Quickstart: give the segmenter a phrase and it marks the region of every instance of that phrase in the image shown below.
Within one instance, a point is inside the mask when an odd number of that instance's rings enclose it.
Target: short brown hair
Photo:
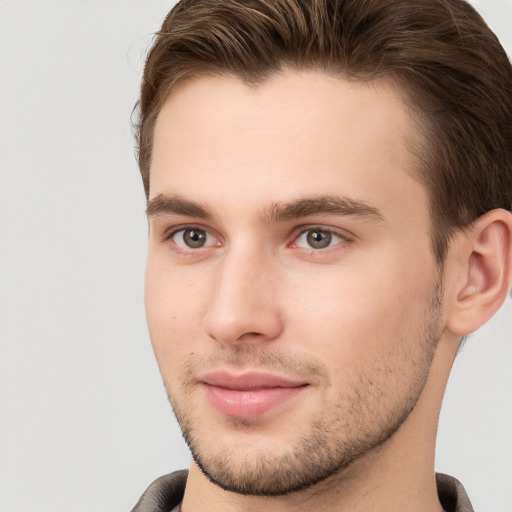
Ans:
[[[370,80],[391,75],[399,84],[421,128],[414,150],[419,162],[416,172],[429,193],[432,221],[434,254],[440,263],[444,260],[451,235],[457,230],[465,228],[486,212],[496,208],[512,210],[512,67],[500,43],[476,11],[463,0],[180,0],[167,16],[148,55],[143,77],[136,129],[138,159],[146,194],[149,194],[149,174],[154,126],[163,103],[175,84],[198,76],[233,74],[247,82],[257,84],[284,68],[323,70],[353,80]]]

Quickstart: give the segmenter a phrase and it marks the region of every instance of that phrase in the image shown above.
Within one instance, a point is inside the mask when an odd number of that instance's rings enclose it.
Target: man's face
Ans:
[[[149,207],[150,235],[146,290],[146,306],[151,338],[168,394],[196,461],[210,479],[224,488],[247,494],[281,494],[324,480],[386,441],[406,419],[422,392],[441,330],[439,273],[431,251],[428,199],[425,189],[412,176],[416,162],[404,143],[414,127],[396,89],[389,82],[353,83],[320,73],[287,71],[254,88],[228,76],[197,80],[177,87],[164,105],[155,128]]]

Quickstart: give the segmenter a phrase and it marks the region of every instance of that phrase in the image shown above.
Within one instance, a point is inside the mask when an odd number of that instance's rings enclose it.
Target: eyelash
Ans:
[[[338,245],[342,243],[350,243],[353,239],[345,233],[338,230],[333,229],[320,226],[313,226],[309,225],[302,228],[301,227],[299,232],[293,239],[290,246],[295,247],[299,249],[308,250],[312,253],[316,253],[323,252],[328,249],[334,246]],[[312,248],[314,247],[305,248],[297,247],[297,242],[301,237],[307,233],[314,232],[316,231],[327,235],[336,237],[340,239],[340,241],[324,248]]]
[[[212,234],[211,230],[205,228],[199,225],[191,224],[185,224],[187,225],[175,226],[169,230],[165,232],[162,238],[164,242],[172,240],[174,236],[181,232],[198,230],[197,231],[205,232],[208,235],[212,236],[217,239],[219,239],[219,237],[213,234]],[[181,248],[176,247],[177,250],[181,250]],[[177,245],[174,243],[175,247]],[[196,249],[190,248],[192,250]]]

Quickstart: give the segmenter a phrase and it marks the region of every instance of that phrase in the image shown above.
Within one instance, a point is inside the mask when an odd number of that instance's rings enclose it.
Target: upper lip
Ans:
[[[214,371],[206,374],[200,379],[205,384],[234,390],[247,391],[259,389],[284,388],[291,388],[303,386],[308,383],[286,378],[276,375],[260,372],[248,372],[238,375],[223,371]]]

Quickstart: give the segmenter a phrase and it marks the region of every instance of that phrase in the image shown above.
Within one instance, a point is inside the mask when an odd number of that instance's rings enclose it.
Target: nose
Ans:
[[[205,318],[205,327],[207,335],[219,343],[227,345],[235,345],[241,343],[254,343],[270,341],[278,337],[283,329],[283,321],[278,302],[279,282],[276,264],[263,254],[244,250],[232,249],[218,262],[211,299]]]

